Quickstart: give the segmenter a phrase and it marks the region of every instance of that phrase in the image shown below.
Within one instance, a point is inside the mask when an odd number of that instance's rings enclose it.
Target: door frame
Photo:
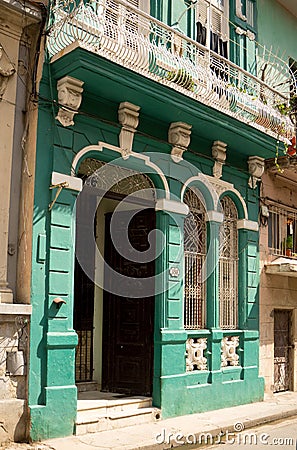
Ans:
[[[274,373],[273,381],[273,385],[274,393],[279,392],[283,392],[288,391],[293,389],[294,380],[293,359],[293,347],[294,349],[292,332],[293,330],[293,309],[288,308],[275,308],[273,316],[274,318],[274,322],[273,345],[274,351],[273,355],[274,367],[273,375]],[[287,342],[286,349],[287,356],[283,357],[288,359],[285,362],[285,378],[283,382],[284,389],[280,388],[281,380],[281,375],[279,378],[280,381],[277,380],[275,375],[276,371],[277,363],[281,364],[281,361],[277,362],[276,349],[278,347],[276,344],[276,328],[275,326],[277,313],[287,313]],[[279,332],[285,332],[285,329],[281,330],[280,328]],[[278,369],[280,372],[281,368]]]

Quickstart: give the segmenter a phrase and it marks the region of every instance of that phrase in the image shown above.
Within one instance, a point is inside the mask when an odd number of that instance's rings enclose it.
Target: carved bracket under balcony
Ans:
[[[264,166],[265,162],[264,158],[263,158],[256,156],[250,156],[248,159],[248,167],[250,176],[248,184],[250,188],[254,189],[257,187],[257,183],[260,181],[262,176],[264,172]]]
[[[123,102],[119,104],[118,114],[118,118],[119,122],[122,126],[121,131],[119,137],[119,147],[121,148],[122,158],[127,159],[132,151],[133,145],[134,135],[139,123],[139,113],[140,107],[128,102]]]
[[[3,48],[0,44],[0,101],[1,101],[5,92],[8,82],[9,77],[13,75],[16,71],[14,66],[9,62],[7,56],[5,59],[3,56]],[[4,60],[6,59],[7,61]]]
[[[207,359],[204,355],[204,352],[207,348],[207,338],[197,338],[195,339],[191,338],[186,340],[186,371],[203,370],[207,370]]]
[[[65,76],[57,82],[58,100],[60,106],[56,118],[64,127],[74,125],[74,117],[78,112],[82,100],[83,86],[84,82],[69,76]]]
[[[231,366],[235,366],[239,365],[239,356],[236,352],[236,349],[239,345],[239,336],[232,336],[230,337],[224,337],[221,342],[221,366],[224,367]]]
[[[173,162],[180,162],[183,158],[183,154],[187,149],[190,143],[191,135],[191,130],[192,126],[186,123],[180,122],[171,123],[168,132],[168,141],[172,146],[171,155]]]
[[[226,154],[227,144],[223,142],[219,141],[215,141],[213,142],[212,151],[212,155],[215,160],[215,162],[213,168],[213,176],[216,178],[221,178],[222,174],[222,168],[225,163],[226,158]]]

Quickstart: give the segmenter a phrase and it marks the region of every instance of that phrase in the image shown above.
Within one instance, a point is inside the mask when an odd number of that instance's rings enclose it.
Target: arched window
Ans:
[[[204,265],[206,254],[206,233],[205,210],[195,191],[190,189],[185,192],[184,201],[188,206],[190,210],[188,215],[185,220],[184,227],[184,256],[185,260],[184,295],[184,327],[187,329],[200,329],[205,327],[205,314],[206,292],[203,274]]]
[[[220,229],[220,247],[219,270],[219,294],[220,316],[220,327],[223,329],[236,329],[238,325],[238,235],[237,226],[238,214],[236,206],[230,197],[224,197],[221,201],[224,217],[223,223]]]

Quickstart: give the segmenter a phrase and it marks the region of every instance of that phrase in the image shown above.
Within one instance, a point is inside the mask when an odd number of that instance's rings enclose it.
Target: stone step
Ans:
[[[77,382],[76,384],[78,392],[96,391],[98,390],[98,383],[95,381],[91,381],[87,382]]]
[[[114,410],[107,408],[106,413],[102,415],[102,410],[91,410],[78,412],[76,423],[76,435],[83,435],[89,433],[93,433],[126,427],[150,422],[158,420],[160,417],[160,412],[158,409],[150,407],[143,407],[141,408],[118,410]]]
[[[133,410],[150,407],[152,406],[152,399],[148,397],[127,397],[129,398],[111,399],[113,400],[99,399],[90,400],[88,399],[82,400],[78,400],[77,404],[77,408],[78,412],[85,412],[87,413],[94,410],[100,412],[100,414],[107,414],[107,411],[115,413],[127,410]]]
[[[160,411],[152,407],[152,400],[150,397],[134,396],[129,397],[117,394],[94,391],[95,392],[83,392],[79,393],[77,405],[76,435],[81,435],[125,427],[133,425],[146,423],[160,419]]]

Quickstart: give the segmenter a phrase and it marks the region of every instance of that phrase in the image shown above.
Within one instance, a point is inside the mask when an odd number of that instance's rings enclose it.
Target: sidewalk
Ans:
[[[74,436],[43,441],[44,444],[56,450],[162,450],[180,446],[184,443],[193,443],[194,435],[198,444],[200,438],[204,444],[204,435],[209,432],[213,437],[226,430],[233,432],[235,427],[239,431],[269,422],[297,415],[297,392],[286,392],[265,397],[265,402],[261,402],[202,413],[162,420],[152,423],[80,436]]]
[[[297,416],[297,392],[287,392],[265,397],[264,402],[256,403],[175,418],[163,420],[156,422],[97,433],[92,433],[81,436],[72,436],[64,438],[52,439],[38,443],[28,444],[20,444],[12,443],[0,447],[6,450],[162,450],[179,447],[184,443],[200,443],[210,442],[210,436],[216,437],[222,432],[227,430],[231,433],[235,430],[240,431],[266,423],[290,417]]]

